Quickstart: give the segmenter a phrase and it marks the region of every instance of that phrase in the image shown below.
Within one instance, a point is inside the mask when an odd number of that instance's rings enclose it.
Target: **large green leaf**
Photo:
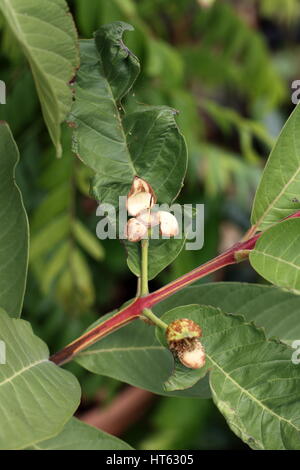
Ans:
[[[112,203],[117,206],[119,196],[127,194],[135,175],[142,177],[151,184],[160,202],[170,203],[177,195],[181,189],[186,169],[187,157],[185,141],[178,129],[175,119],[176,111],[164,106],[150,106],[140,105],[131,107],[126,114],[120,102],[129,91],[139,73],[139,61],[122,42],[123,31],[133,29],[130,25],[120,22],[116,22],[101,27],[95,35],[95,40],[81,41],[81,65],[76,82],[76,99],[69,120],[74,130],[74,150],[84,162],[96,172],[93,187],[94,196],[100,201]]]
[[[251,220],[253,224],[257,224],[258,228],[262,230],[299,209],[300,203],[298,199],[299,195],[300,173],[300,106],[297,106],[291,115],[283,128],[271,153],[263,174],[262,178],[255,197],[252,213]]]
[[[0,214],[0,307],[4,308],[12,317],[19,317],[22,307],[27,273],[28,257],[28,239],[29,237],[27,216],[24,208],[21,194],[15,182],[15,169],[19,159],[19,153],[9,128],[7,124],[0,122],[0,203],[1,207]]]
[[[108,434],[105,432],[90,426],[75,418],[72,418],[65,426],[61,432],[56,436],[50,439],[34,444],[30,449],[35,450],[128,450],[132,449],[128,444],[117,438]]]
[[[74,75],[78,64],[77,34],[65,0],[38,0],[0,0],[0,9],[23,50],[30,64],[35,81],[37,90],[41,103],[43,114],[52,140],[57,150],[58,157],[61,153],[60,136],[60,125],[64,120],[70,109],[72,102],[72,92],[68,84]]]
[[[298,365],[293,364],[291,360],[292,350],[286,345],[265,339],[263,331],[244,321],[241,317],[225,314],[213,307],[203,306],[193,312],[187,311],[185,316],[197,322],[203,328],[203,335],[201,341],[205,348],[207,358],[204,370],[210,371],[210,383],[214,401],[226,419],[231,429],[251,447],[255,449],[273,449],[277,450],[288,449],[300,450],[300,410],[298,405],[300,398],[300,370]],[[175,309],[163,315],[163,320],[168,323],[182,317],[182,309]]]
[[[261,236],[256,243],[255,247],[250,253],[249,258],[252,265],[257,272],[269,281],[278,286],[292,290],[296,293],[300,294],[300,219],[289,219],[278,224],[270,228],[264,233]]]
[[[116,379],[141,388],[146,389],[154,393],[171,396],[209,397],[209,391],[206,380],[200,382],[193,387],[186,391],[179,391],[171,393],[165,391],[164,383],[171,374],[173,367],[173,359],[171,353],[160,344],[155,336],[155,331],[154,327],[146,324],[140,320],[136,321],[124,327],[108,336],[81,353],[74,360],[92,372],[111,377]],[[108,316],[104,316],[98,324]]]
[[[67,371],[60,368],[48,360],[49,352],[45,343],[33,334],[30,324],[23,320],[9,318],[5,312],[0,310],[0,340],[5,343],[6,355],[6,363],[0,365],[0,449],[21,449],[32,445],[37,442],[51,437],[60,432],[64,425],[74,413],[80,401],[80,388],[76,378]]]
[[[235,314],[243,315],[247,321],[254,322],[256,326],[263,327],[268,338],[275,336],[286,342],[291,342],[296,339],[300,338],[300,315],[299,311],[300,303],[300,297],[272,286],[233,282],[235,283],[228,282],[224,283],[212,283],[190,286],[163,301],[154,308],[155,313],[159,316],[174,307],[197,302],[202,305],[208,305],[220,308],[224,312]]]

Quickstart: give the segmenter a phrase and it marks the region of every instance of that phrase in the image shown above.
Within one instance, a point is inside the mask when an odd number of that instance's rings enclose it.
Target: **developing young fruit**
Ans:
[[[159,211],[158,214],[159,219],[160,223],[160,230],[162,235],[165,236],[174,236],[178,235],[179,231],[179,228],[178,223],[176,217],[172,214],[168,212],[164,211]]]
[[[156,198],[153,190],[150,184],[141,178],[136,176],[133,181],[132,185],[127,197],[127,210],[130,215],[135,216],[146,210],[149,210],[156,202]]]
[[[187,319],[178,319],[169,324],[166,331],[166,335],[170,350],[180,361],[185,366],[192,369],[198,369],[204,367],[206,357],[204,348],[198,339],[202,336],[202,330],[198,324],[191,320]]]
[[[126,233],[127,239],[131,242],[137,242],[144,238],[148,231],[147,226],[135,218],[132,218],[128,220],[126,227]]]

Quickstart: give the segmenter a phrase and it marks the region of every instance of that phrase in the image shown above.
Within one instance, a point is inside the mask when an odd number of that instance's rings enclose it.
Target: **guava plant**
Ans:
[[[270,155],[254,199],[250,228],[242,240],[220,255],[150,294],[147,283],[173,261],[184,247],[185,237],[175,238],[179,230],[175,217],[168,211],[153,211],[155,203],[170,205],[175,201],[183,185],[187,164],[187,153],[185,141],[176,123],[176,111],[165,106],[149,106],[135,102],[134,83],[140,72],[139,60],[123,43],[124,31],[133,29],[122,21],[102,26],[91,39],[80,41],[80,67],[74,25],[63,0],[33,2],[29,0],[0,0],[0,9],[30,63],[50,137],[61,157],[60,124],[66,120],[73,135],[73,153],[94,173],[90,192],[98,202],[111,204],[118,211],[119,196],[126,197],[128,217],[125,229],[129,268],[137,277],[137,295],[117,310],[102,317],[77,339],[50,357],[47,345],[34,334],[29,323],[20,318],[26,282],[29,244],[29,230],[22,197],[15,181],[15,170],[19,154],[8,124],[1,122],[0,129],[0,325],[0,336],[3,362],[0,366],[0,449],[130,449],[129,445],[74,418],[80,399],[80,388],[76,377],[60,366],[72,360],[95,374],[106,375],[161,395],[190,397],[196,399],[211,396],[233,431],[253,449],[300,449],[300,371],[292,344],[300,335],[299,309],[300,277],[300,204],[298,199],[300,184],[300,108],[296,107],[283,129]],[[248,259],[255,270],[274,286],[242,283],[193,283],[219,269]],[[161,238],[152,240],[151,233],[157,227]]]

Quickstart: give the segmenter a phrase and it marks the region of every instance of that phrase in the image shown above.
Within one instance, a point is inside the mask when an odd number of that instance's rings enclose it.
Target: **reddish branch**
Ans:
[[[156,291],[145,296],[134,299],[131,303],[109,318],[77,339],[57,353],[50,357],[51,361],[58,365],[68,362],[77,354],[105,336],[141,316],[144,309],[149,309],[158,303],[199,279],[200,279],[226,266],[237,263],[243,259],[247,258],[249,253],[255,246],[256,242],[263,232],[260,232],[249,239],[235,244],[232,248],[208,262],[202,265]],[[286,218],[291,218],[300,217],[300,210],[298,212]]]

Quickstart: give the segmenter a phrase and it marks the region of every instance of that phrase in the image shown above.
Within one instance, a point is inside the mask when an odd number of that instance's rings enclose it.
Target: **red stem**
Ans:
[[[249,239],[236,244],[229,250],[213,259],[154,292],[143,297],[136,298],[128,305],[97,326],[87,332],[57,353],[50,357],[51,361],[58,365],[68,362],[79,352],[88,347],[100,339],[128,323],[140,317],[144,308],[150,308],[164,299],[170,296],[192,283],[223,267],[239,262],[237,255],[238,252],[246,251],[251,251],[255,246],[257,239],[261,236],[262,231]],[[286,218],[300,217],[300,210],[298,212]]]

